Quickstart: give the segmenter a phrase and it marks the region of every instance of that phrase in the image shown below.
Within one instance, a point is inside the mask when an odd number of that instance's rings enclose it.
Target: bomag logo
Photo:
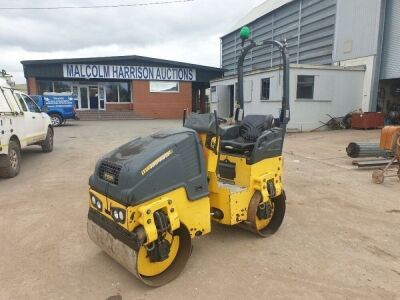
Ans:
[[[170,150],[168,151],[156,159],[147,166],[141,171],[141,175],[143,176],[144,175],[148,172],[154,168],[160,163],[166,159],[174,153],[172,152],[174,151]]]

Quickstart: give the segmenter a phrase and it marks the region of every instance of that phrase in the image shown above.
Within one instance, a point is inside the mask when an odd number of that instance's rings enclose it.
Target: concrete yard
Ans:
[[[86,231],[88,180],[98,158],[105,153],[137,136],[148,134],[160,129],[180,126],[180,121],[146,121],[73,122],[55,130],[55,150],[49,154],[42,154],[39,147],[32,147],[23,151],[23,162],[20,176],[10,180],[0,179],[0,299],[106,299],[112,296],[116,299],[358,299],[400,299],[400,182],[398,178],[388,178],[382,186],[371,183],[371,170],[359,170],[354,168],[344,152],[349,141],[377,141],[380,134],[379,130],[361,131],[338,131],[314,133],[290,134],[286,140],[284,182],[287,195],[287,212],[283,225],[276,235],[266,239],[261,239],[236,227],[224,227],[213,223],[212,234],[194,240],[194,251],[185,269],[178,279],[166,286],[155,289],[146,287],[123,268],[111,259],[89,240]]]

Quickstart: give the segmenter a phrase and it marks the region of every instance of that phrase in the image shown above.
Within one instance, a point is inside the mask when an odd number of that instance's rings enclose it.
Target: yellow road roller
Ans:
[[[283,68],[283,98],[279,119],[269,115],[245,115],[242,109],[237,115],[241,121],[234,125],[221,127],[216,112],[209,114],[191,114],[184,117],[183,128],[158,132],[149,136],[132,140],[107,154],[99,160],[89,181],[89,207],[87,228],[90,239],[139,279],[149,286],[161,286],[175,279],[186,265],[192,250],[191,239],[208,234],[211,230],[211,221],[226,225],[237,225],[249,230],[262,237],[275,233],[282,223],[285,213],[285,195],[282,183],[283,160],[282,151],[286,128],[290,119],[289,100],[289,61],[286,42],[268,41],[257,43],[249,38],[250,30],[246,27],[241,29],[242,49],[238,64],[238,106],[243,109],[243,61],[250,50],[257,47],[277,47],[282,57]]]

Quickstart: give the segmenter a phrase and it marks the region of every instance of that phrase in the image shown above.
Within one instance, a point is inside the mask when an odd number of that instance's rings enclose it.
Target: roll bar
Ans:
[[[243,79],[243,66],[245,58],[251,49],[258,47],[274,46],[278,48],[280,52],[282,58],[283,64],[283,93],[281,109],[280,116],[280,127],[286,132],[287,125],[290,120],[290,114],[289,91],[289,71],[290,73],[289,56],[286,41],[282,42],[277,41],[273,40],[268,40],[258,43],[249,38],[250,32],[249,27],[243,27],[240,33],[242,40],[242,45],[241,54],[238,61],[238,103],[240,107],[244,112],[244,102]],[[244,42],[248,39],[250,41],[250,45],[244,46]]]

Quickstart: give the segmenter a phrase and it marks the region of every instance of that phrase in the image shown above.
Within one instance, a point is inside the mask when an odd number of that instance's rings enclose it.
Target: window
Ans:
[[[119,82],[121,83],[107,83],[105,84],[106,96],[106,102],[131,102],[131,97],[130,86],[128,83],[124,82]]]
[[[315,76],[309,76],[299,75],[297,79],[297,99],[313,99],[314,97],[314,82]]]
[[[30,112],[40,113],[41,112],[37,105],[36,105],[32,99],[25,95],[22,95],[23,99],[24,99],[27,106]]]
[[[212,86],[210,90],[211,93],[210,98],[211,102],[216,103],[214,102],[218,102],[217,91],[217,86]]]
[[[67,92],[71,92],[71,83],[67,81],[54,81],[54,92],[59,93]]]
[[[179,93],[179,82],[170,82],[154,81],[150,81],[150,92],[169,93]]]
[[[119,102],[131,102],[130,92],[129,88],[129,84],[127,83],[120,83],[118,84],[119,92]]]
[[[16,98],[17,98],[20,105],[23,111],[26,112],[28,111],[27,107],[25,103],[20,94],[16,93],[15,94]]]
[[[41,80],[37,80],[37,82],[38,94],[42,95],[47,92],[55,92],[60,93],[67,92],[71,92],[71,82],[65,81],[53,81]]]
[[[261,81],[261,100],[269,100],[270,98],[270,78],[262,78]]]
[[[115,83],[108,83],[105,85],[106,91],[106,101],[109,102],[118,102],[118,85]]]
[[[72,96],[76,98],[78,97],[78,87],[77,86],[73,86],[72,91]]]
[[[99,99],[104,99],[105,97],[105,91],[103,86],[99,86],[98,89],[99,87],[99,96],[98,94]]]
[[[53,82],[51,81],[41,80],[37,80],[37,82],[38,94],[43,95],[43,93],[48,92],[52,92],[54,91],[53,86]]]
[[[35,95],[30,95],[30,98],[36,103],[34,104],[40,105],[38,104],[39,100],[39,96]]]

